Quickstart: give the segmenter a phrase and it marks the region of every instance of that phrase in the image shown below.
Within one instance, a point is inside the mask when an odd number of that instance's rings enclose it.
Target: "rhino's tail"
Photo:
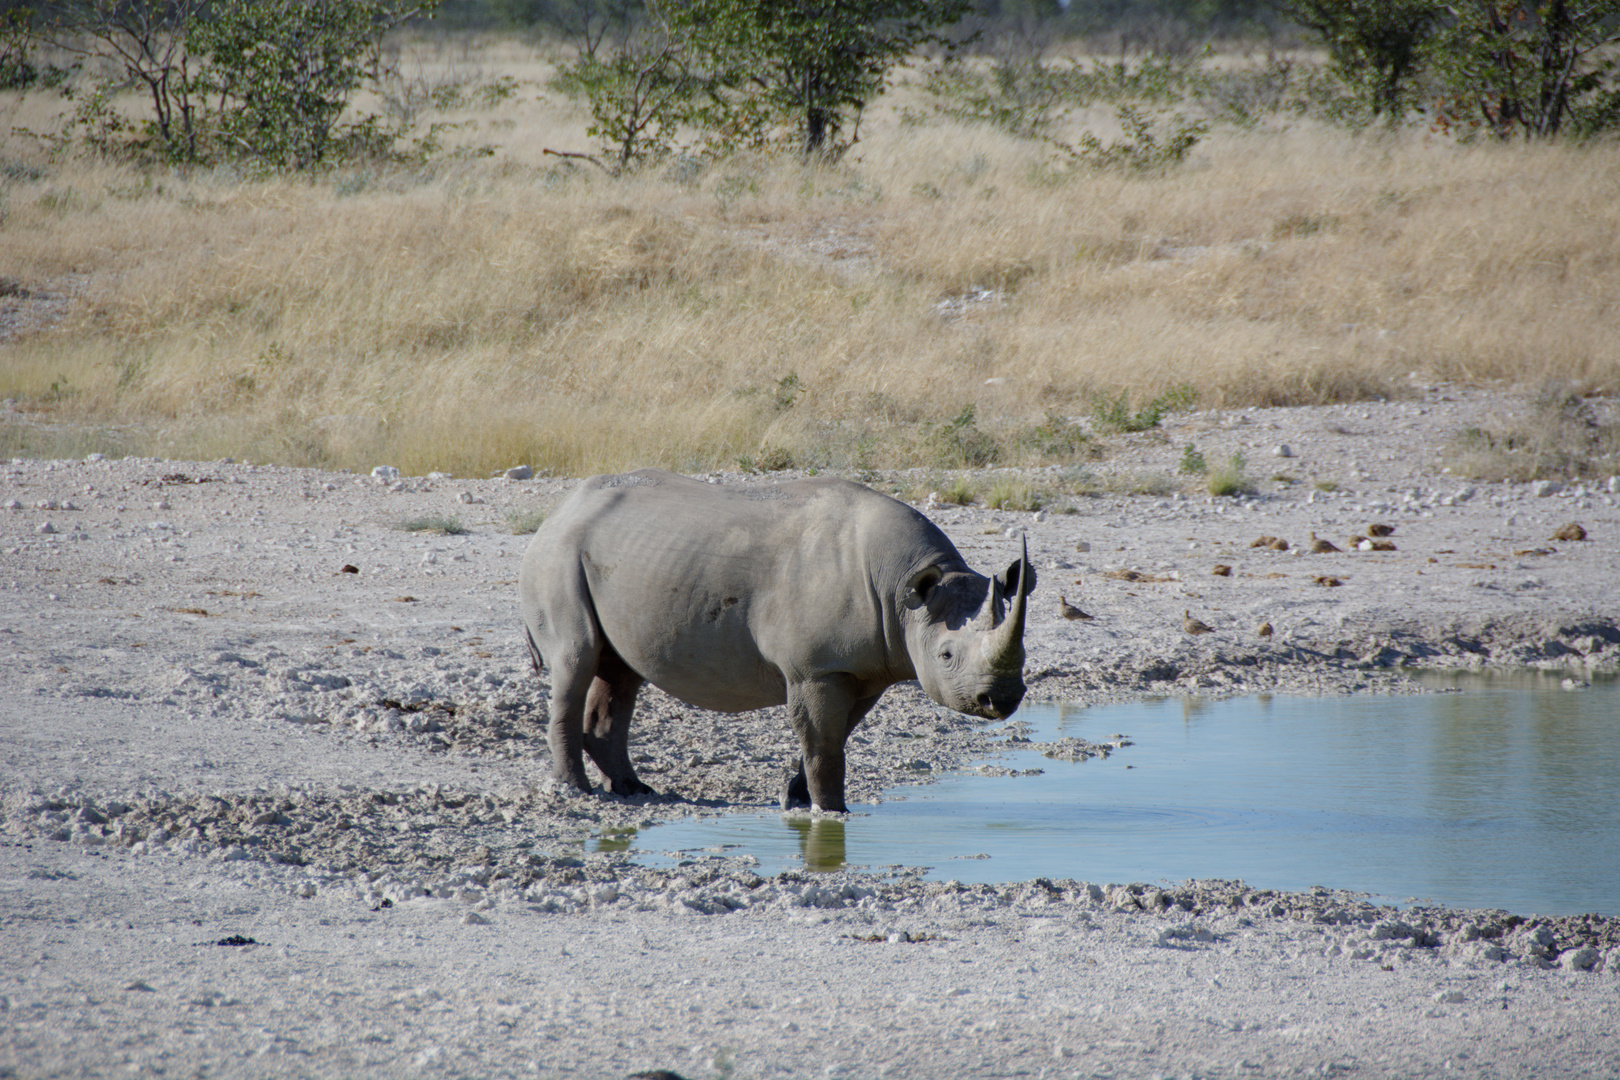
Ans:
[[[543,658],[539,649],[534,640],[532,632],[529,627],[525,626],[525,638],[535,673],[539,675],[544,665]]]

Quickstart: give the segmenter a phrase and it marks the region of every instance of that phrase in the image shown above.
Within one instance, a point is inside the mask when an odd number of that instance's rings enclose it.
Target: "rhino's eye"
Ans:
[[[941,660],[948,662],[954,658],[954,654],[952,649],[948,647],[941,649],[939,655]]]

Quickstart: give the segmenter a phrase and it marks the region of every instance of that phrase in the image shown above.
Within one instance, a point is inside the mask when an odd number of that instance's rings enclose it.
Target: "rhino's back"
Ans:
[[[525,557],[520,585],[526,616],[561,624],[584,613],[569,610],[588,603],[606,638],[633,669],[671,694],[698,706],[726,711],[756,708],[784,701],[785,680],[820,671],[847,671],[876,677],[894,664],[895,620],[885,606],[906,563],[930,557],[944,537],[911,508],[847,481],[816,479],[779,484],[718,486],[653,469],[630,474],[594,477],[584,483],[542,526]]]

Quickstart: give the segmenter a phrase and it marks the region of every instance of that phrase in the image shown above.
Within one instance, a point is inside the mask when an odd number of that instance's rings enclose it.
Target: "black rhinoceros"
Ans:
[[[1022,701],[1026,596],[1036,585],[1026,551],[995,580],[974,573],[942,531],[915,509],[854,482],[823,478],[776,484],[720,486],[657,470],[590,478],[574,490],[538,531],[525,554],[518,583],[531,658],[552,673],[549,738],[555,777],[589,792],[582,751],[589,753],[618,795],[651,792],[636,776],[627,747],[636,693],[645,681],[698,708],[736,713],[785,703],[803,748],[800,770],[783,791],[782,804],[844,811],[845,739],[890,685],[915,678],[935,701],[961,712],[993,719],[1010,715]]]

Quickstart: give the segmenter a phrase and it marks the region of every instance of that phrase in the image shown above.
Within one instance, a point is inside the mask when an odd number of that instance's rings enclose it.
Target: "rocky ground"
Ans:
[[[585,841],[670,818],[771,806],[794,748],[779,710],[720,718],[648,691],[633,746],[641,775],[665,796],[624,800],[557,789],[547,777],[543,692],[519,637],[515,591],[523,519],[555,502],[574,480],[349,475],[224,461],[11,461],[0,478],[0,831],[0,1075],[623,1074],[656,1066],[695,1076],[1174,1075],[1615,1075],[1620,935],[1613,919],[1375,907],[1348,893],[1277,894],[1236,882],[1141,885],[1042,881],[966,887],[897,874],[755,875],[744,858],[651,870]],[[1155,694],[1412,692],[1408,668],[1551,668],[1577,685],[1620,668],[1620,483],[1485,484],[1449,478],[1440,455],[1447,436],[1527,409],[1508,392],[1421,386],[1400,403],[1176,414],[1158,431],[1113,438],[1072,512],[1019,513],[928,503],[922,476],[895,476],[982,571],[1003,568],[1026,536],[1040,579],[1027,636],[1029,696],[1089,704]],[[850,800],[871,805],[886,788],[990,757],[1027,729],[950,714],[907,686],[893,689],[851,742]],[[1172,490],[1188,442],[1215,463],[1243,453],[1259,493],[1227,499]],[[1390,551],[1352,548],[1372,522],[1394,525]],[[1114,749],[1069,742],[1052,750],[1071,756]],[[1059,592],[1094,618],[1061,618]],[[1312,532],[1346,551],[1312,554]],[[1184,611],[1213,632],[1186,634]],[[1577,522],[1586,540],[1553,539]]]

